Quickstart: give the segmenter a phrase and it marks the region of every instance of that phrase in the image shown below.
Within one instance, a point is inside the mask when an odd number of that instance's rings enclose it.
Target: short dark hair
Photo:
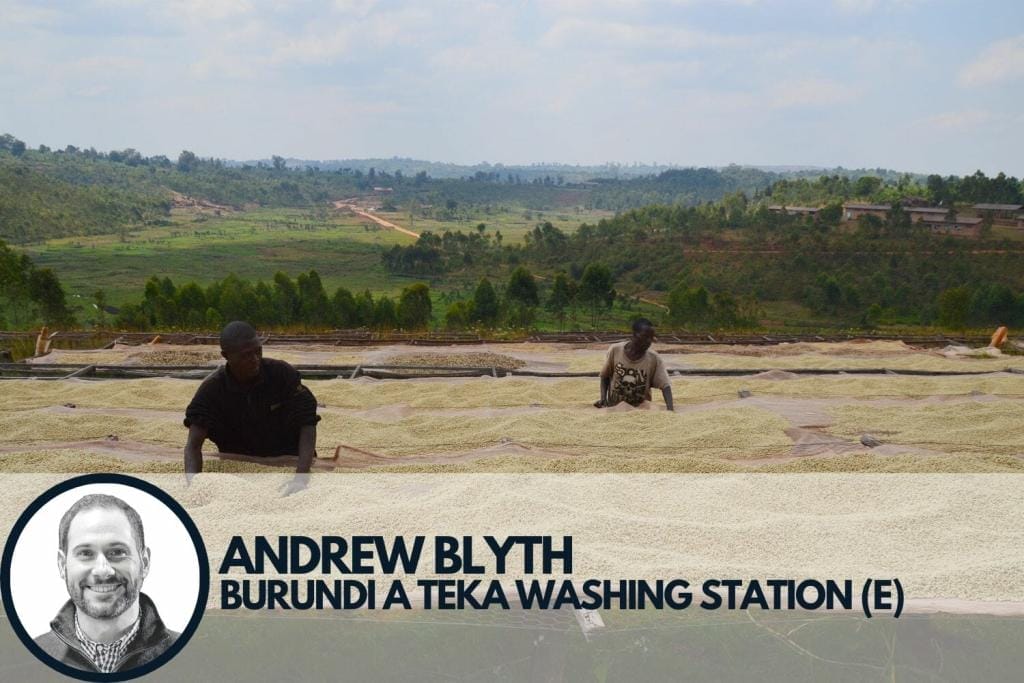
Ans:
[[[257,332],[249,323],[242,321],[234,321],[227,324],[222,330],[220,336],[220,345],[221,349],[228,349],[237,348],[255,339],[259,339]]]
[[[648,319],[643,317],[639,317],[633,321],[632,326],[632,333],[638,333],[642,332],[646,328],[655,328],[654,324]]]
[[[64,514],[59,524],[59,547],[62,552],[67,552],[69,527],[75,517],[81,512],[95,508],[114,509],[122,511],[128,520],[137,548],[141,552],[145,547],[144,531],[141,518],[135,509],[123,500],[115,496],[104,494],[90,494],[84,496],[71,506]]]

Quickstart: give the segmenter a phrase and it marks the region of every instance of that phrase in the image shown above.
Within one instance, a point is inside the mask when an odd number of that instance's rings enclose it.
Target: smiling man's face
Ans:
[[[88,616],[99,619],[112,619],[121,615],[137,601],[143,582],[149,571],[149,548],[139,548],[126,515],[117,508],[96,507],[83,510],[74,517],[68,529],[67,551],[58,551],[59,570],[66,583],[69,595],[78,609]]]

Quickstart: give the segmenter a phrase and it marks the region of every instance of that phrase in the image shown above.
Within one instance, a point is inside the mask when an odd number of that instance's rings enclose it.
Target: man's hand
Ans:
[[[308,488],[310,480],[310,473],[296,473],[293,478],[279,487],[279,491],[282,497],[287,497],[293,494]]]

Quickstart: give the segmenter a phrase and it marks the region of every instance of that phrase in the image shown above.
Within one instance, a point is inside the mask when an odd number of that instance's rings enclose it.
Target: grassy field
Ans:
[[[169,277],[178,285],[193,280],[205,285],[232,272],[244,278],[270,280],[279,269],[294,277],[311,269],[317,270],[329,292],[341,285],[354,291],[368,289],[377,294],[394,295],[416,279],[389,274],[381,264],[380,253],[396,244],[412,244],[414,238],[376,225],[351,213],[322,209],[257,209],[220,216],[176,210],[167,225],[141,229],[121,234],[55,239],[27,249],[38,266],[55,269],[73,304],[89,300],[98,288],[106,291],[109,303],[115,306],[140,299],[145,281],[154,274]],[[569,232],[582,222],[599,220],[600,214],[550,213],[518,210],[468,216],[456,221],[414,220],[414,231],[474,230],[481,221],[492,231],[501,230],[505,245],[517,242],[540,221],[549,220]],[[399,225],[409,226],[408,214],[383,212],[381,216]],[[432,281],[432,287],[450,290],[466,288],[471,283]]]
[[[501,232],[503,244],[517,244],[522,242],[524,235],[533,230],[536,225],[547,221],[566,233],[574,232],[582,222],[593,224],[604,218],[614,217],[614,212],[582,210],[578,207],[546,211],[520,209],[507,209],[489,212],[476,212],[460,216],[454,220],[440,220],[415,216],[410,220],[409,211],[378,211],[377,214],[384,219],[412,230],[418,233],[429,231],[439,234],[446,230],[468,232],[475,231],[478,224],[483,223],[486,227],[486,233],[493,236],[497,231]]]
[[[37,266],[55,269],[72,305],[89,311],[94,291],[103,289],[111,306],[140,301],[145,283],[153,275],[171,278],[177,286],[193,280],[204,286],[233,272],[244,279],[269,281],[279,269],[294,277],[313,268],[318,271],[329,294],[341,285],[355,292],[368,289],[376,295],[397,296],[403,288],[416,281],[428,281],[434,295],[435,320],[441,325],[450,300],[471,297],[479,275],[452,274],[431,279],[393,275],[381,264],[381,252],[395,245],[413,244],[413,237],[381,227],[349,212],[320,209],[257,209],[220,215],[176,209],[166,225],[146,227],[121,234],[54,239],[27,249]],[[539,212],[520,208],[464,215],[453,221],[416,219],[410,223],[407,212],[378,212],[382,218],[416,231],[473,230],[484,222],[490,235],[500,229],[504,245],[519,243],[536,224],[547,220],[569,233],[583,222],[595,222],[608,214],[601,212]],[[636,312],[617,307],[601,320],[616,327],[624,325]],[[538,324],[545,329],[559,329],[559,322],[541,309]],[[577,314],[581,324],[589,321],[582,310]],[[573,325],[570,317],[563,325],[567,329]]]
[[[232,272],[244,278],[269,280],[279,269],[293,275],[316,268],[329,289],[340,285],[383,292],[399,290],[406,284],[388,275],[380,262],[380,251],[393,245],[411,242],[411,238],[392,231],[364,225],[363,221],[351,215],[317,214],[308,211],[275,209],[240,212],[219,217],[176,212],[169,225],[134,231],[127,234],[57,239],[29,249],[29,254],[39,266],[55,269],[72,301],[78,297],[89,299],[97,289],[104,289],[112,306],[140,299],[145,281],[154,274],[169,277],[178,284],[193,280],[205,285]]]

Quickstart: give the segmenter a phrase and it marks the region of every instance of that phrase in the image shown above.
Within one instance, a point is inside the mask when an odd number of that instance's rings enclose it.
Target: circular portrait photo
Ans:
[[[197,628],[208,596],[209,574],[206,551],[195,525],[180,504],[156,486],[132,477],[112,474],[92,474],[62,482],[36,499],[17,521],[5,545],[2,563],[2,599],[12,626],[28,649],[47,665],[67,675],[84,680],[105,681],[128,680],[157,669],[179,652]]]

